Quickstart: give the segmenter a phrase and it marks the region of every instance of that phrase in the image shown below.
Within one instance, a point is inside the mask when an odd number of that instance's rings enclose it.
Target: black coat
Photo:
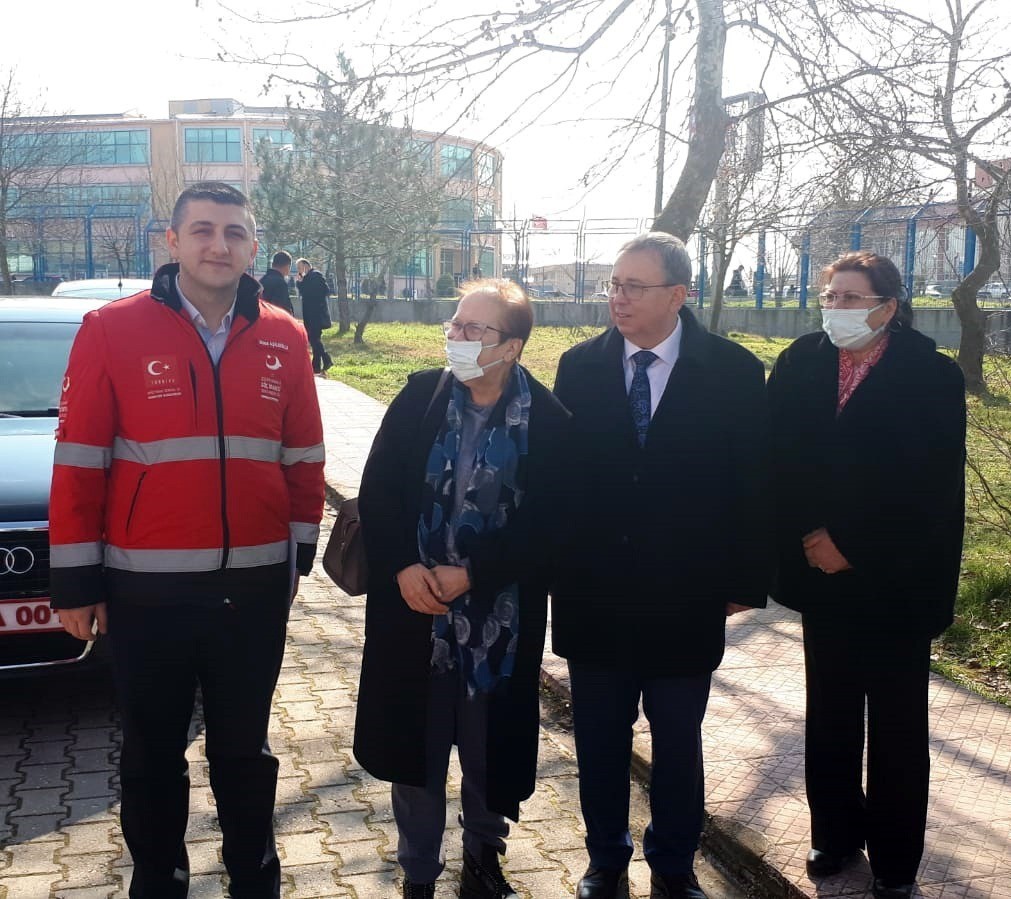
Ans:
[[[645,448],[638,448],[624,380],[622,335],[614,328],[565,352],[559,366],[554,393],[572,413],[573,447],[568,458],[564,566],[552,593],[552,635],[554,652],[571,660],[655,675],[693,675],[715,670],[723,655],[726,602],[764,607],[771,578],[768,431],[762,363],[742,347],[705,331],[688,310],[681,310],[683,332],[680,354],[649,429]]]
[[[328,304],[329,288],[322,274],[315,269],[311,269],[302,279],[295,281],[302,303],[302,318],[307,330],[322,330],[331,327],[331,322]]]
[[[420,561],[416,535],[426,459],[446,413],[452,381],[451,377],[425,415],[440,375],[437,369],[414,374],[389,408],[373,444],[362,478],[359,506],[369,566],[365,643],[353,751],[364,768],[379,779],[419,786],[424,784],[426,716],[432,644],[432,617],[409,609],[394,579],[397,572]],[[555,398],[527,373],[532,395],[528,454],[522,458],[517,477],[526,493],[509,526],[462,547],[471,564],[474,601],[492,600],[497,588],[515,582],[519,584],[520,632],[514,673],[491,698],[488,726],[487,799],[490,809],[516,820],[520,802],[532,794],[535,783],[539,717],[539,669],[543,649],[550,559],[548,533],[552,523],[545,509],[558,505],[554,493],[560,480],[559,448],[564,444],[568,415]]]
[[[910,327],[891,333],[888,347],[837,417],[838,351],[823,333],[812,333],[798,339],[779,356],[768,383],[773,430],[777,508],[778,577],[773,596],[785,605],[811,615],[863,616],[870,626],[891,628],[915,636],[935,636],[951,623],[959,573],[964,517],[965,401],[963,375],[953,360],[936,352],[935,343]],[[853,570],[827,575],[809,566],[801,548],[803,536],[824,526]]]
[[[286,279],[280,272],[271,267],[260,280],[262,291],[262,299],[284,310],[293,315],[293,308]]]

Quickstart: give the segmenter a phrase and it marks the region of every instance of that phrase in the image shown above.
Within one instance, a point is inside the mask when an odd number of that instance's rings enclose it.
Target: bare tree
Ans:
[[[1011,193],[1011,179],[998,162],[1006,156],[1011,133],[1011,84],[1003,71],[1011,61],[1011,44],[1005,38],[1008,22],[995,19],[1001,11],[989,0],[947,0],[943,18],[934,19],[924,12],[903,8],[898,3],[838,0],[832,11],[819,10],[825,54],[807,66],[812,75],[832,84],[832,91],[811,96],[812,118],[829,137],[849,147],[860,146],[869,154],[908,153],[918,157],[925,179],[954,190],[960,218],[976,234],[980,248],[974,266],[951,296],[963,329],[958,356],[970,392],[986,392],[983,374],[984,318],[976,299],[977,290],[1000,268],[1000,216]],[[838,77],[840,69],[861,74],[843,81]],[[854,24],[860,22],[862,40],[852,41]],[[975,178],[978,170],[988,175],[985,184]]]
[[[69,181],[77,181],[80,177],[80,167],[86,160],[86,149],[60,139],[53,129],[55,117],[47,111],[41,98],[25,98],[21,93],[14,68],[0,72],[0,277],[4,293],[11,293],[11,274],[9,262],[9,244],[13,228],[24,216],[20,214],[28,207],[45,202],[52,189]]]
[[[280,150],[266,142],[256,148],[260,172],[257,195],[260,218],[266,233],[276,245],[306,243],[325,256],[336,282],[341,334],[350,329],[349,277],[357,273],[378,278],[404,259],[415,242],[430,229],[436,216],[438,192],[425,163],[425,148],[419,146],[406,127],[395,127],[383,107],[384,87],[374,80],[358,80],[347,58],[339,54],[336,75],[316,67],[315,80],[290,107],[289,124],[293,137],[291,146]],[[356,332],[356,342],[361,342],[364,326],[374,307],[373,302]],[[302,104],[307,98],[313,102],[308,110]]]

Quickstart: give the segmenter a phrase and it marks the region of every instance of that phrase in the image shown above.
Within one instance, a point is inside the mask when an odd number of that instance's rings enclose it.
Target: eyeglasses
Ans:
[[[469,341],[479,341],[483,339],[486,331],[490,330],[505,336],[507,332],[479,322],[460,322],[456,320],[447,320],[442,323],[444,334],[448,337],[454,337],[462,333],[465,339]]]
[[[856,307],[864,301],[871,300],[881,300],[886,298],[874,295],[864,295],[854,292],[848,292],[840,294],[833,291],[826,290],[819,294],[819,300],[823,306],[847,308],[850,307]]]
[[[616,297],[619,290],[623,290],[626,299],[634,301],[642,298],[646,290],[657,288],[676,286],[675,284],[669,283],[650,285],[631,284],[612,281],[608,286],[607,293],[609,297]]]

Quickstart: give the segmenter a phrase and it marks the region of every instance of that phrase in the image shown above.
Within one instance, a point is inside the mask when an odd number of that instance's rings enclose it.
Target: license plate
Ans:
[[[25,600],[8,600],[0,601],[0,635],[13,633],[62,631],[63,627],[57,612],[50,609],[48,598]]]

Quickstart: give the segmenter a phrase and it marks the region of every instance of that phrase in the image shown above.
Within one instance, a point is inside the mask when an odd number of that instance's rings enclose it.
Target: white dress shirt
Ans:
[[[176,286],[183,306],[204,342],[216,367],[219,361],[226,343],[231,324],[233,319],[236,305],[234,300],[229,310],[223,318],[217,330],[212,333],[200,311],[187,299],[180,288],[177,275]]]
[[[675,364],[679,356],[682,330],[679,319],[672,333],[664,340],[650,350],[658,357],[647,369],[647,376],[650,384],[651,418],[655,413]],[[623,363],[624,367],[626,392],[630,390],[636,366],[631,357],[642,349],[625,338]]]

